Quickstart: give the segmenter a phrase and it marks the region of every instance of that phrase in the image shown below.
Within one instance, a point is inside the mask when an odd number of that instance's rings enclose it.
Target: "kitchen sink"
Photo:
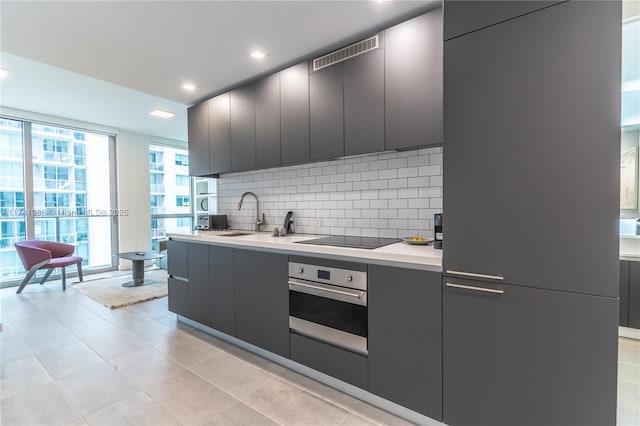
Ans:
[[[231,237],[248,235],[252,235],[252,233],[236,232],[231,232],[227,233],[223,233],[218,235],[218,236],[225,237]]]

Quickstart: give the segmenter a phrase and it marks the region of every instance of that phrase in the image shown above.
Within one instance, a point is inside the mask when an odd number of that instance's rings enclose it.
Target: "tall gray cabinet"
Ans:
[[[571,424],[615,424],[618,302],[618,177],[619,165],[621,12],[619,2],[569,1],[537,10],[454,37],[444,42],[444,209],[445,220],[443,304],[443,420],[450,425]],[[445,3],[445,21],[457,15],[448,15]]]
[[[618,288],[612,280],[618,273],[618,192],[619,182],[621,14],[619,4],[613,1],[565,2],[445,42],[444,159],[444,206],[446,234],[443,269],[501,277],[507,283],[612,297],[618,297]]]

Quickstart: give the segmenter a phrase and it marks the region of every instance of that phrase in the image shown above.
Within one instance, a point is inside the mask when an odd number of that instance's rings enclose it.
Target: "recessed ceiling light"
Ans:
[[[8,70],[4,68],[0,68],[0,79],[4,79],[7,75],[8,74]]]
[[[256,50],[251,53],[250,56],[257,60],[261,60],[262,59],[266,56],[265,53]]]
[[[184,83],[182,86],[183,89],[190,91],[192,91],[196,89],[196,86],[194,84],[188,83]]]
[[[150,115],[159,117],[167,119],[175,116],[175,113],[165,111],[161,110],[155,110],[151,112]]]

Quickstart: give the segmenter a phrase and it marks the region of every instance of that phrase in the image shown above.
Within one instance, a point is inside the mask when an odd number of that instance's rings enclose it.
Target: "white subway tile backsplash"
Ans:
[[[380,237],[400,237],[412,235],[430,236],[433,231],[433,214],[442,212],[442,147],[431,147],[417,150],[354,156],[335,160],[270,169],[221,175],[218,185],[218,212],[229,216],[230,225],[234,228],[252,229],[255,219],[255,207],[248,198],[241,211],[237,211],[237,202],[244,191],[254,191],[259,197],[261,210],[266,216],[267,229],[280,225],[287,211],[293,210],[297,233],[310,233]]]
[[[398,178],[418,177],[418,168],[416,167],[407,167],[398,170]]]
[[[407,162],[407,166],[409,167],[416,166],[429,165],[429,157],[425,155],[418,155],[414,156],[408,157]]]
[[[378,229],[368,228],[363,228],[362,231],[362,236],[365,237],[378,237],[379,235],[379,231]]]
[[[396,169],[388,169],[384,170],[380,170],[378,175],[380,180],[381,179],[393,179],[397,178],[398,170]]]
[[[370,189],[374,190],[375,189],[387,189],[388,187],[388,181],[386,180],[376,180],[374,181],[370,181]]]
[[[361,175],[361,179],[364,180],[377,180],[379,175],[378,171],[376,170],[374,171],[362,172]]]
[[[392,188],[407,188],[408,184],[408,182],[406,178],[401,178],[399,179],[391,179],[390,178],[388,187],[391,189]]]
[[[407,168],[407,159],[406,157],[404,158],[398,158],[390,159],[388,162],[388,167],[391,169],[398,169]]]
[[[419,167],[419,176],[436,176],[441,175],[440,165],[430,165],[428,166],[423,166]]]
[[[353,203],[354,210],[355,209],[361,209],[359,210],[365,209],[369,209],[370,207],[370,200],[355,200]]]
[[[390,199],[389,202],[389,208],[406,209],[408,206],[408,200],[406,199],[396,198],[398,199]]]
[[[358,182],[354,182],[353,185],[353,190],[356,191],[369,190],[370,188],[370,182],[368,181],[360,181]]]
[[[369,162],[361,162],[353,164],[353,171],[356,172],[363,172],[368,171],[370,170],[370,166]]]
[[[388,200],[372,200],[371,199],[370,204],[371,209],[387,209],[388,207]]]
[[[379,210],[377,209],[365,209],[367,210],[362,210],[362,217],[368,219],[377,219],[379,216]]]
[[[353,187],[353,183],[351,182],[345,182],[343,183],[338,183],[337,186],[337,190],[340,191],[352,191]]]

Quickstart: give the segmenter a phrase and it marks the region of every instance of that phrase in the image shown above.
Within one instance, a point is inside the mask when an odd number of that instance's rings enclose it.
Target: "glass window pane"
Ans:
[[[23,147],[23,127],[22,122],[0,118],[0,250],[0,281],[16,279],[24,275],[25,271],[19,258],[16,253],[14,244],[26,238],[25,223]]]
[[[84,258],[83,264],[89,267],[112,266],[111,239],[111,200],[109,136],[32,123],[32,135],[34,198],[34,207],[36,211],[43,210],[44,216],[35,218],[35,238],[68,243],[76,246],[76,254]]]

